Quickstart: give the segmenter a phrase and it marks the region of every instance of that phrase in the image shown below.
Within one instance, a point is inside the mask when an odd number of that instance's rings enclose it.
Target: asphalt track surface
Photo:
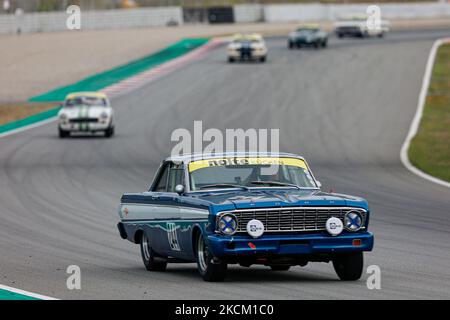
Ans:
[[[117,136],[110,140],[98,137],[58,140],[55,123],[0,139],[0,283],[58,298],[119,299],[323,299],[379,298],[384,299],[411,298],[450,298],[450,190],[424,180],[408,172],[400,163],[399,152],[414,114],[429,51],[435,38],[450,35],[450,30],[423,30],[419,31],[392,32],[384,39],[331,39],[329,49],[317,51],[313,49],[288,51],[285,38],[268,39],[269,57],[266,64],[248,63],[226,64],[223,46],[214,50],[202,60],[191,64],[133,93],[113,100],[117,116]],[[287,272],[274,272],[265,267],[231,267],[225,283],[206,283],[201,280],[194,264],[172,264],[165,273],[148,273],[142,265],[138,246],[121,239],[116,230],[118,203],[122,192],[143,191],[149,185],[159,161],[171,152],[170,135],[175,128],[193,129],[193,120],[203,120],[203,128],[280,128],[281,151],[302,154],[308,159],[316,176],[324,185],[324,189],[363,196],[368,199],[372,209],[371,229],[376,238],[374,251],[365,255],[365,265],[379,265],[382,273],[381,290],[368,290],[366,286],[367,273],[357,282],[339,282],[331,264],[313,263],[303,268],[296,267]],[[82,290],[66,289],[66,267],[77,264],[82,270]]]

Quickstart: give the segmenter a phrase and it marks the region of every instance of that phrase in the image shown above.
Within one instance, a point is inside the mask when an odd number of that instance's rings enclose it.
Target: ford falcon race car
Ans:
[[[59,124],[58,123],[59,137],[64,138],[70,135],[71,132],[104,132],[105,136],[109,137],[113,136],[115,124],[114,117],[114,112],[107,97],[104,93],[96,92],[80,92],[67,95],[63,106],[58,114]]]
[[[238,34],[233,37],[227,48],[228,61],[232,63],[238,60],[254,60],[262,62],[266,62],[267,53],[268,51],[264,41],[261,35],[257,34],[248,34],[246,35]]]
[[[298,28],[296,31],[289,33],[288,44],[288,48],[291,49],[296,48],[294,47],[300,48],[303,46],[312,46],[316,48],[326,47],[328,42],[328,34],[316,26],[307,26]]]
[[[381,20],[379,27],[375,28],[369,28],[367,24],[367,16],[363,15],[356,15],[348,18],[344,18],[339,21],[335,23],[335,34],[340,38],[347,36],[352,37],[360,37],[360,38],[377,36],[375,37],[383,37],[385,33],[389,32],[389,24],[386,20]]]
[[[148,192],[124,194],[121,199],[118,228],[122,238],[140,245],[142,259],[146,269],[150,271],[164,271],[169,262],[196,262],[199,273],[205,281],[221,281],[225,278],[228,264],[237,264],[246,267],[256,264],[262,264],[276,271],[287,271],[290,267],[298,265],[303,266],[310,262],[331,262],[340,280],[356,280],[360,278],[363,268],[363,252],[372,250],[374,241],[373,234],[368,231],[370,211],[367,203],[363,198],[320,191],[320,184],[315,178],[304,158],[291,154],[224,153],[212,155],[200,154],[171,157],[164,160],[157,172]]]

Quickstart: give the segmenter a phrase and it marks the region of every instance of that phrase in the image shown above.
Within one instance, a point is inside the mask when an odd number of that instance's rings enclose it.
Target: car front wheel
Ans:
[[[109,127],[109,128],[105,130],[105,137],[109,138],[113,136],[114,134],[114,127]]]
[[[64,138],[68,137],[70,133],[68,132],[70,131],[61,130],[63,129],[59,128],[59,138]]]
[[[165,271],[167,266],[167,261],[161,257],[157,257],[155,253],[151,247],[148,237],[143,232],[140,243],[141,253],[143,261],[145,268],[149,271]]]
[[[211,282],[219,282],[224,280],[226,276],[227,268],[227,264],[223,262],[214,262],[212,255],[209,250],[208,246],[201,234],[199,234],[196,245],[197,263],[198,270],[203,279],[203,280]]]
[[[360,279],[362,274],[364,261],[363,260],[363,252],[358,252],[356,253],[352,253],[340,254],[336,256],[333,260],[333,265],[336,272],[339,278],[344,281],[354,281]]]

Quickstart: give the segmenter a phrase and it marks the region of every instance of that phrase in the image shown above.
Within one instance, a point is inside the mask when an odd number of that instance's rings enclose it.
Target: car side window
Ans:
[[[168,181],[168,189],[167,187],[168,192],[176,192],[175,187],[180,184],[183,184],[184,173],[184,169],[182,165],[180,164],[173,164],[173,162],[170,166],[169,176]]]
[[[153,191],[160,192],[165,192],[167,189],[167,182],[169,165],[165,165],[165,167],[160,170],[164,170],[163,171],[159,176],[158,182],[156,184]]]

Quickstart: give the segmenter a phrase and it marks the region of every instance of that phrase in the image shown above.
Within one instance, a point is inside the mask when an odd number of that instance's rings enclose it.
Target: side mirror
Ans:
[[[177,186],[176,184],[175,191],[176,193],[180,195],[184,193],[184,186],[180,184],[178,184]]]
[[[320,188],[322,187],[322,183],[320,181],[316,181],[316,183],[319,189]]]

